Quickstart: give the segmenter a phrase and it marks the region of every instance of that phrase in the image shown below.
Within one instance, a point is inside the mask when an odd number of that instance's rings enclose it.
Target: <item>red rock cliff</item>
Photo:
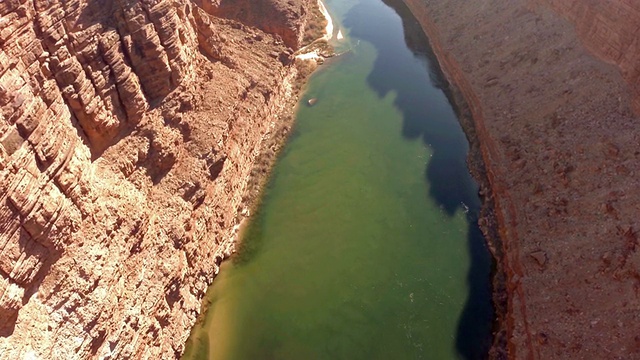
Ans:
[[[293,2],[298,10],[293,12],[275,0],[252,1],[245,4],[274,8],[270,23],[248,24],[212,16],[189,0],[10,0],[0,2],[0,357],[9,359],[34,358],[52,359],[99,358],[170,358],[179,356],[200,308],[200,302],[222,259],[231,250],[249,174],[264,139],[278,122],[278,116],[291,92],[290,82],[295,73],[290,56],[306,20],[307,1]]]
[[[480,142],[475,157],[481,158],[486,172],[481,181],[487,210],[481,222],[498,262],[495,300],[499,322],[491,358],[536,359],[627,359],[640,357],[640,324],[637,310],[640,306],[640,259],[637,218],[640,214],[640,193],[637,175],[640,171],[640,136],[637,131],[637,76],[639,69],[637,2],[486,0],[481,2],[404,0],[428,34],[444,71],[454,87],[463,111],[472,120],[466,130]]]
[[[297,48],[302,40],[304,23],[297,20],[306,17],[309,1],[300,0],[294,1],[246,1],[224,0],[197,0],[197,3],[201,5],[207,12],[219,17],[236,20],[246,24],[260,28],[267,32],[279,35],[287,45],[293,48]]]
[[[633,105],[636,113],[640,115],[640,2],[636,0],[595,1],[539,0],[543,4],[549,4],[555,10],[573,23],[580,39],[589,50],[601,59],[618,67],[628,84],[633,95]]]

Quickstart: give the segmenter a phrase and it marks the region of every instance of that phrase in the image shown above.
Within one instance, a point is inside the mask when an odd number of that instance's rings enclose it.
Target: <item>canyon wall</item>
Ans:
[[[461,120],[472,144],[471,165],[479,180],[485,206],[480,223],[498,263],[493,285],[497,320],[491,358],[536,359],[623,359],[640,358],[640,260],[637,219],[640,214],[640,189],[637,176],[640,172],[640,135],[637,131],[638,114],[639,30],[638,1],[564,1],[486,0],[471,2],[460,0],[404,0],[427,33],[460,108]]]
[[[297,47],[302,39],[304,27],[305,23],[297,20],[303,18],[307,15],[307,7],[299,1],[247,1],[225,0],[198,0],[195,2],[209,13],[221,18],[232,19],[236,20],[248,25],[257,27],[267,32],[280,35],[287,46],[293,47]]]
[[[537,0],[542,4],[547,4],[574,24],[577,34],[584,45],[594,54],[601,59],[618,67],[628,84],[633,95],[632,105],[635,113],[640,115],[640,2],[635,0],[597,1]]]
[[[222,14],[190,0],[11,0],[0,2],[0,352],[2,358],[20,359],[139,358],[178,358],[200,309],[201,300],[221,261],[232,249],[240,213],[245,211],[247,180],[264,141],[281,122],[280,114],[292,93],[291,82],[296,75],[291,56],[301,38],[310,2],[268,0],[237,2],[271,9],[273,16],[261,22]]]

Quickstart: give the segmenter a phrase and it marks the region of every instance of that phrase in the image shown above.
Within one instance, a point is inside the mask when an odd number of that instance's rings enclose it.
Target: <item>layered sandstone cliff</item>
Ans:
[[[278,116],[291,93],[290,81],[295,75],[291,54],[301,38],[310,1],[235,1],[250,7],[269,8],[273,16],[260,22],[240,16],[226,5],[186,0],[11,0],[0,2],[0,353],[2,358],[74,359],[79,358],[170,358],[181,355],[185,341],[199,311],[200,301],[221,260],[231,249],[239,214],[246,205],[243,198],[249,173],[265,139],[279,122]]]
[[[475,152],[471,163],[481,162],[483,166],[477,168],[485,203],[484,218],[480,220],[497,260],[494,297],[498,319],[492,358],[536,359],[619,359],[640,358],[640,261],[638,233],[640,160],[638,122],[638,76],[640,72],[639,21],[640,2],[630,0],[621,1],[488,0],[473,2],[458,0],[404,0],[428,34],[441,65],[452,84]]]

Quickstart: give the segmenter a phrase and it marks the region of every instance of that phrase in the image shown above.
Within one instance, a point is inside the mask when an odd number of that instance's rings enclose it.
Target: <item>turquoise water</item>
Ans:
[[[427,41],[400,3],[391,7],[378,0],[330,0],[325,3],[346,38],[335,46],[346,53],[328,63],[312,77],[298,110],[295,130],[273,171],[260,208],[245,231],[238,256],[225,264],[206,296],[210,304],[203,322],[193,330],[184,358],[235,359],[449,359],[482,357],[490,330],[491,316],[489,280],[490,260],[473,218],[478,206],[477,187],[466,170],[465,157],[469,147],[443,89],[444,84],[430,57]],[[312,108],[304,104],[309,97],[319,99]]]

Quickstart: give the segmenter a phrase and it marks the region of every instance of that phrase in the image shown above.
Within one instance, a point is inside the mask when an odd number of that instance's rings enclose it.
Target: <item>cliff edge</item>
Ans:
[[[296,75],[292,54],[300,44],[311,4],[309,0],[205,1],[174,0],[8,0],[0,3],[0,353],[3,358],[75,359],[80,358],[178,358],[200,309],[201,300],[223,257],[231,252],[240,214],[246,207],[247,178],[268,137],[282,124],[281,112],[292,92],[292,81]],[[269,18],[245,17],[252,11],[240,11],[229,4],[269,12]]]
[[[640,2],[633,0],[610,1],[492,0],[473,2],[458,0],[404,0],[429,36],[442,68],[453,86],[470,140],[475,149],[470,161],[483,164],[479,173],[485,207],[480,223],[498,262],[494,282],[494,298],[498,319],[491,358],[536,359],[624,359],[640,357],[640,258],[638,236],[640,153],[638,78],[640,71]]]

